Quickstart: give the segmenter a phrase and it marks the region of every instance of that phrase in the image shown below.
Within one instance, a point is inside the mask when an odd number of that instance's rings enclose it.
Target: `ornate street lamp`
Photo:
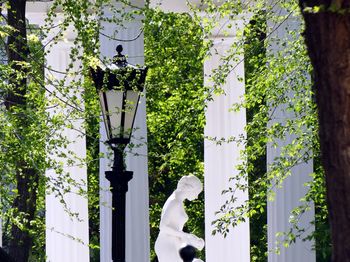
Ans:
[[[125,56],[121,54],[123,49],[119,44],[116,49],[117,53],[113,60],[112,64],[104,69],[100,67],[91,68],[91,74],[99,94],[103,117],[108,137],[108,143],[114,152],[114,159],[112,171],[105,171],[106,177],[110,182],[112,195],[112,258],[113,262],[125,262],[125,205],[126,193],[128,190],[128,183],[132,178],[133,172],[125,170],[123,153],[126,146],[130,141],[130,139],[141,92],[143,91],[147,69],[145,68],[139,68],[129,64],[126,60]]]

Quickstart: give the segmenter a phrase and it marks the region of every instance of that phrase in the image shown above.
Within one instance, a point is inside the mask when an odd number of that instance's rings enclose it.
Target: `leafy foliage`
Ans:
[[[266,61],[266,51],[264,43],[266,36],[266,22],[264,13],[261,13],[252,18],[244,30],[245,40],[244,56],[246,92],[247,96],[251,94],[255,96],[255,86],[251,84],[259,68],[264,68]],[[258,213],[250,220],[251,261],[267,261],[267,216],[266,203],[262,202],[257,208],[260,208]],[[259,146],[259,154],[247,154],[247,160],[248,184],[253,184],[263,176],[266,172],[266,145],[263,139]],[[266,102],[263,96],[260,101],[246,109],[248,126],[254,122],[254,117],[258,114],[263,115],[259,112]],[[255,149],[254,143],[255,129],[252,128],[247,131],[247,142],[248,148],[250,147]],[[260,188],[253,187],[249,187],[249,197],[260,193]],[[268,125],[266,121],[264,125]]]
[[[282,233],[281,244],[287,246],[298,237],[305,239],[315,238],[318,261],[327,261],[330,255],[328,217],[325,199],[324,174],[319,162],[318,126],[311,75],[312,71],[301,35],[303,28],[296,0],[286,0],[267,7],[265,1],[253,1],[250,5],[237,0],[225,1],[218,7],[213,0],[202,1],[200,11],[193,7],[193,16],[186,14],[163,13],[159,10],[136,8],[139,14],[145,14],[145,49],[146,63],[149,68],[147,83],[147,112],[150,188],[150,219],[152,246],[157,235],[161,209],[165,201],[175,188],[180,177],[192,173],[203,179],[203,138],[205,102],[211,98],[211,93],[203,84],[203,61],[208,54],[210,42],[207,38],[211,31],[222,19],[226,20],[226,27],[220,30],[224,36],[242,20],[247,25],[236,32],[237,41],[222,60],[222,64],[212,75],[215,93],[220,94],[222,84],[238,63],[246,62],[246,93],[243,104],[235,104],[231,110],[248,109],[247,138],[237,137],[231,139],[245,145],[245,149],[242,153],[243,164],[238,167],[241,171],[237,181],[248,178],[249,184],[229,184],[226,193],[232,198],[218,211],[217,232],[224,234],[247,217],[251,218],[252,232],[252,261],[263,261],[266,257],[266,199],[273,201],[275,188],[283,187],[283,181],[293,174],[291,170],[299,164],[314,160],[314,170],[311,182],[307,184],[308,192],[291,214],[291,231]],[[28,59],[24,61],[4,61],[0,66],[0,97],[3,102],[0,108],[0,170],[1,217],[4,221],[5,247],[13,237],[11,227],[15,225],[31,237],[33,246],[30,257],[30,261],[44,261],[44,209],[46,193],[54,194],[74,219],[79,219],[79,215],[70,211],[64,200],[64,195],[75,189],[82,195],[89,198],[91,244],[97,251],[98,241],[98,142],[99,108],[93,86],[88,78],[90,66],[110,62],[99,54],[99,39],[103,23],[120,24],[134,17],[135,13],[126,10],[131,4],[126,1],[113,2],[108,0],[88,1],[55,0],[44,25],[40,29],[28,26],[27,39],[16,39],[27,43],[29,52]],[[45,63],[44,57],[64,38],[72,25],[76,33],[69,56],[72,61],[63,72],[57,72]],[[31,218],[12,207],[18,194],[17,184],[29,169],[36,172],[27,179],[31,184],[30,193],[35,193],[35,216]],[[61,130],[75,128],[76,122],[82,120],[86,130],[88,151],[86,160],[77,156],[69,148],[69,142]],[[191,202],[187,209],[190,219],[187,224],[187,229],[199,236],[204,237],[203,193],[199,200]],[[315,222],[316,230],[311,236],[305,235],[305,229],[298,226],[299,218],[310,209],[310,201],[314,201],[316,212]],[[5,107],[7,95],[15,90],[16,84],[23,83],[25,103],[9,110]],[[65,167],[88,164],[88,185],[71,178]],[[229,189],[237,187],[248,190],[250,199],[244,205],[233,208],[235,199],[234,190]],[[7,37],[15,32],[2,17],[0,31],[2,54],[7,46]],[[280,148],[279,156],[265,167],[267,145],[271,149]],[[279,147],[287,135],[292,137],[291,143]],[[276,121],[276,113],[282,111],[285,117],[283,121]],[[57,175],[49,180],[45,173],[48,169]],[[243,16],[248,12],[252,13],[254,18]],[[219,138],[218,143],[230,142]],[[240,58],[244,51],[245,59]],[[105,16],[106,11],[112,15]]]
[[[318,158],[320,153],[318,135],[318,123],[311,78],[312,70],[302,37],[303,26],[297,3],[293,1],[284,1],[275,5],[268,6],[261,11],[262,2],[256,0],[254,5],[244,7],[227,3],[218,9],[205,10],[223,18],[227,27],[236,27],[237,42],[232,45],[229,54],[222,58],[222,63],[212,78],[215,82],[216,89],[220,92],[220,88],[226,77],[241,61],[240,56],[245,50],[246,76],[246,92],[243,103],[234,105],[233,110],[247,109],[248,115],[248,122],[246,128],[248,137],[234,137],[230,139],[244,145],[245,149],[242,153],[243,164],[237,167],[240,171],[239,177],[234,177],[231,181],[241,181],[248,177],[249,185],[243,183],[231,184],[225,192],[232,199],[224,204],[218,212],[218,219],[214,222],[217,227],[216,231],[225,234],[230,230],[230,226],[235,226],[248,216],[254,224],[253,231],[260,227],[261,233],[264,229],[267,201],[274,201],[275,188],[283,188],[283,183],[286,178],[293,175],[293,168]],[[328,215],[325,204],[324,185],[324,172],[316,160],[314,171],[310,176],[310,182],[306,186],[308,192],[305,196],[290,214],[290,231],[280,233],[277,237],[278,244],[276,251],[282,246],[288,246],[297,238],[306,239],[315,238],[318,255],[321,249],[323,258],[329,257],[329,230],[325,219]],[[319,237],[319,232],[306,235],[307,229],[300,226],[299,222],[305,212],[311,210],[311,202],[315,203],[317,231],[321,229],[325,238],[321,241]],[[263,243],[267,238],[263,234],[251,240],[262,243],[258,249],[253,241],[252,258],[259,262],[266,256],[262,253],[265,248]],[[235,207],[234,187],[249,191],[249,200],[243,205]],[[264,168],[266,149],[276,152],[276,158]],[[255,30],[252,21],[264,32],[264,21],[267,21],[265,37],[261,37],[261,32]],[[247,25],[243,28],[237,27],[237,18]],[[243,16],[249,10],[253,16]],[[218,138],[221,144],[226,140]],[[238,14],[235,18],[228,14]],[[291,139],[288,143],[283,141]]]
[[[42,25],[31,25],[28,20],[22,23],[15,19],[12,23],[3,16],[1,23],[1,43],[4,50],[9,50],[16,55],[8,56],[1,65],[1,79],[0,94],[2,102],[0,110],[0,133],[2,140],[0,147],[1,178],[1,217],[4,222],[4,248],[12,255],[16,253],[16,247],[20,254],[25,249],[29,249],[31,253],[22,255],[20,260],[37,261],[45,261],[45,194],[56,196],[73,220],[80,220],[80,215],[71,210],[65,200],[65,195],[76,194],[89,198],[91,220],[92,246],[98,246],[98,189],[98,163],[99,155],[95,148],[98,143],[99,108],[96,99],[95,89],[88,79],[90,61],[99,57],[97,41],[100,29],[99,17],[103,12],[103,7],[111,6],[109,1],[96,1],[92,4],[88,1],[56,1],[52,2],[46,19]],[[79,138],[85,136],[83,131],[80,135],[76,130],[80,124],[86,125],[88,138],[88,155],[89,183],[88,192],[86,182],[76,178],[71,172],[71,167],[86,165],[85,157],[74,153],[70,146],[72,142],[65,132],[74,130]],[[69,57],[69,64],[61,71],[46,64],[46,57],[57,48],[59,42],[70,42]],[[11,11],[11,5],[5,3],[4,8]],[[24,15],[23,10],[16,10],[15,14]],[[71,39],[73,25],[76,35]],[[122,21],[112,17],[112,22]],[[30,240],[24,243],[20,238]],[[18,27],[18,22],[25,24]]]
[[[176,187],[178,180],[184,175],[193,174],[201,178],[203,177],[203,142],[205,89],[203,85],[203,60],[205,53],[201,28],[186,14],[163,13],[158,10],[150,10],[146,12],[145,31],[145,46],[146,64],[149,68],[147,83],[147,112],[149,163],[150,199],[151,248],[158,234],[158,229],[162,206]],[[185,229],[199,236],[204,237],[204,216],[203,193],[198,200],[192,201],[187,210],[190,219],[187,223]],[[154,259],[154,252],[151,258]]]

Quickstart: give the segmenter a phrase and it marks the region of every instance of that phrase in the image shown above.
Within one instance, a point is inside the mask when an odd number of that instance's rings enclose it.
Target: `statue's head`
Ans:
[[[183,176],[179,181],[177,186],[177,190],[181,191],[184,195],[186,199],[191,200],[196,199],[201,191],[203,190],[203,186],[201,182],[197,177],[192,175],[187,175],[189,176]]]

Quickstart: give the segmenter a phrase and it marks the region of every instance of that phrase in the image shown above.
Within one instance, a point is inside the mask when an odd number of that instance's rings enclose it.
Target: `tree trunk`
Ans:
[[[14,262],[12,258],[3,250],[4,249],[0,247],[0,261],[3,262]]]
[[[27,89],[27,69],[23,62],[27,62],[28,58],[28,51],[26,23],[25,16],[26,0],[9,0],[8,19],[8,23],[13,29],[8,38],[7,48],[8,56],[8,62],[13,71],[9,81],[11,88],[6,97],[5,103],[6,107],[15,119],[18,141],[14,142],[14,146],[21,146],[26,139],[26,132],[27,128],[31,123],[25,112],[26,108],[26,100],[25,96]],[[34,218],[36,207],[36,193],[38,182],[38,174],[31,164],[29,164],[24,152],[19,150],[24,154],[18,156],[16,162],[17,169],[16,174],[17,192],[13,205],[15,211],[14,215],[25,219],[19,219],[19,222],[23,224],[23,230],[13,224],[11,231],[11,238],[9,242],[9,254],[12,259],[17,262],[27,262],[28,260],[32,244],[32,239],[29,233],[31,227],[30,223]]]
[[[11,109],[11,107],[15,107],[20,105],[23,106],[25,105],[25,99],[24,95],[26,91],[26,77],[18,78],[16,77],[16,73],[21,72],[26,73],[27,71],[25,67],[20,62],[27,62],[28,52],[27,37],[25,17],[26,0],[9,0],[8,19],[8,25],[13,29],[10,34],[8,38],[7,48],[8,58],[8,62],[11,67],[14,71],[13,76],[9,79],[9,83],[13,85],[13,89],[12,92],[9,92],[6,98],[6,105],[7,109]]]
[[[332,242],[332,262],[350,262],[350,139],[350,16],[349,12],[342,13],[340,9],[350,7],[349,1],[335,0],[308,0],[299,0],[305,21],[305,37],[308,50],[314,70],[314,83],[319,116],[321,152],[326,176],[327,197],[330,221]],[[308,13],[306,7],[311,7],[323,5],[324,10],[316,13]]]

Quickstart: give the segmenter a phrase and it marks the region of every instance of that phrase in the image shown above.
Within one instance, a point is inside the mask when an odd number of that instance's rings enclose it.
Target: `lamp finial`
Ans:
[[[117,66],[121,67],[125,67],[127,64],[126,57],[122,54],[123,48],[123,46],[122,45],[118,45],[116,48],[117,53],[113,58],[113,64],[114,62]]]

